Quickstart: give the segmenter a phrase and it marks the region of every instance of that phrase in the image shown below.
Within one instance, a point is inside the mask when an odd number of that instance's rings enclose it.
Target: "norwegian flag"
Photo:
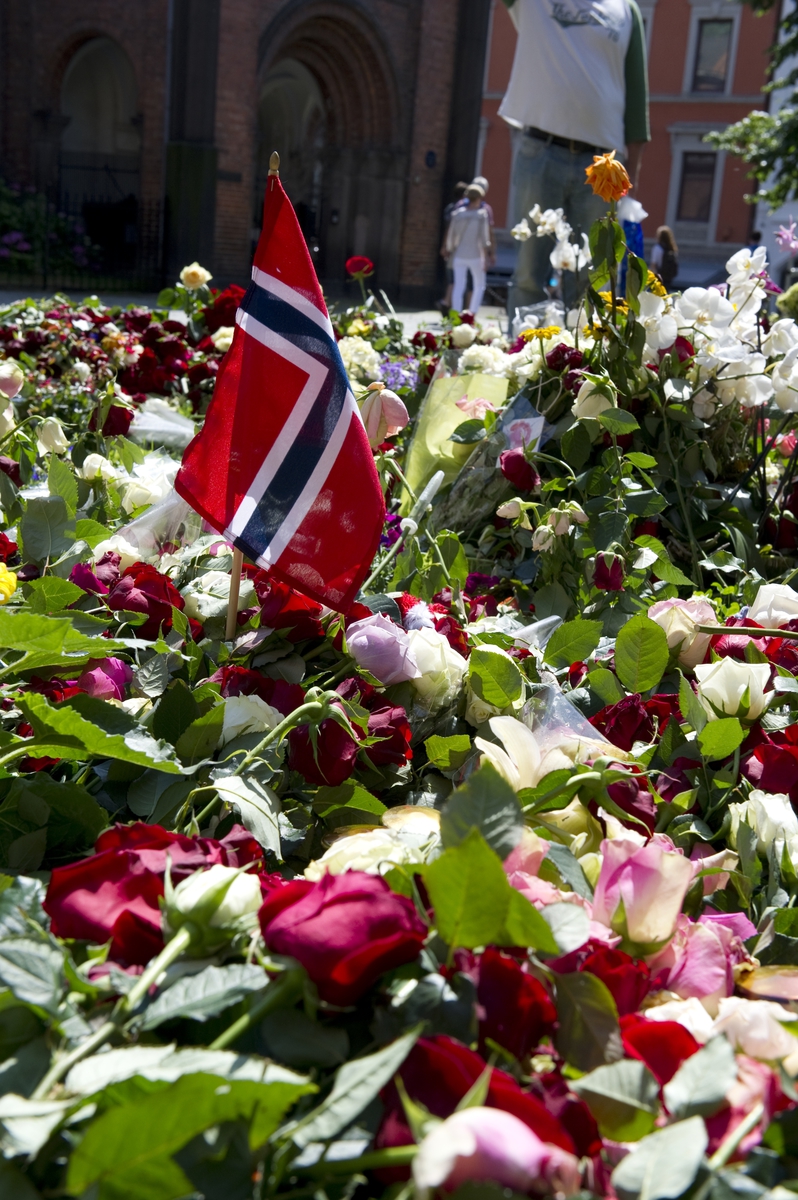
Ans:
[[[290,202],[277,176],[268,180],[264,208],[264,222],[252,269],[252,282],[237,312],[233,343],[221,365],[204,426],[185,451],[175,485],[178,494],[247,556],[308,596],[338,611],[347,611],[367,574],[378,546],[385,515],[384,500],[368,439],[346,374],[310,256]]]

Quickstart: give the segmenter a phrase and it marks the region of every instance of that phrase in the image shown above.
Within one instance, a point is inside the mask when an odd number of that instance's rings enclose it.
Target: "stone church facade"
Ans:
[[[280,151],[282,179],[297,211],[321,278],[333,289],[343,284],[345,259],[353,254],[366,254],[377,263],[376,284],[402,300],[425,303],[435,295],[441,211],[456,180],[474,173],[491,0],[135,0],[6,0],[0,9],[0,173],[8,183],[45,190],[65,205],[85,197],[134,243],[146,214],[156,231],[166,279],[193,257],[208,265],[219,283],[247,278],[270,151]]]

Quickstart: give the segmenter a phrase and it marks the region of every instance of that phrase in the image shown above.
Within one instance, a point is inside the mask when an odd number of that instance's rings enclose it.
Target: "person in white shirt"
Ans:
[[[625,160],[633,185],[637,179],[643,146],[650,139],[645,39],[642,17],[635,0],[504,0],[519,34],[510,81],[499,114],[522,133],[513,171],[513,223],[521,220],[537,202],[541,209],[561,208],[573,231],[572,240],[581,243],[581,235],[608,207],[586,184],[585,170],[595,155],[613,149]],[[546,299],[545,287],[551,274],[551,239],[534,237],[519,245],[518,261],[508,300],[510,317],[517,307]],[[563,272],[563,293],[566,304],[575,302],[579,282],[573,272]]]
[[[473,282],[473,289],[470,303],[472,311],[476,314],[481,304],[486,282],[486,260],[493,257],[493,237],[487,211],[483,205],[484,191],[479,185],[472,184],[466,190],[467,207],[456,208],[452,214],[446,236],[446,246],[453,272],[452,306],[457,312],[461,311],[468,272],[470,271]]]

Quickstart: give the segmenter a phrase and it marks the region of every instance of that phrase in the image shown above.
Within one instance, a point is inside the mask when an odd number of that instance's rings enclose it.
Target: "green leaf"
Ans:
[[[92,550],[93,548],[102,541],[108,538],[109,533],[109,529],[95,520],[86,518],[78,519],[75,526],[75,538],[86,542]]]
[[[443,587],[456,582],[463,588],[469,573],[468,562],[458,535],[450,530],[443,530],[436,536],[435,541],[439,553],[448,573],[449,579],[445,577],[437,554],[429,554],[431,566],[428,579],[429,597]]]
[[[679,689],[679,709],[687,722],[698,734],[704,729],[708,722],[708,717],[707,713],[687,679],[681,675]]]
[[[486,703],[500,709],[504,709],[510,706],[521,697],[523,689],[523,679],[517,663],[498,647],[490,646],[478,646],[472,650],[469,660],[469,682],[475,694]]]
[[[670,1081],[664,1087],[664,1099],[671,1116],[677,1120],[695,1116],[706,1117],[714,1115],[726,1102],[727,1092],[737,1078],[737,1064],[733,1048],[725,1037],[717,1035],[696,1053],[685,1060]]]
[[[434,734],[423,743],[429,760],[434,766],[443,771],[455,771],[461,766],[471,752],[471,738],[467,735],[456,735],[445,737]]]
[[[195,720],[191,724],[180,737],[175,747],[177,754],[181,761],[187,764],[193,764],[211,756],[219,742],[224,722],[224,703],[213,707]]]
[[[580,471],[590,457],[592,450],[592,442],[589,434],[580,420],[562,435],[561,448],[564,460],[576,471]]]
[[[540,914],[549,926],[551,930],[561,954],[568,954],[585,945],[590,936],[590,920],[585,908],[566,901],[546,904]]]
[[[251,1121],[249,1139],[252,1150],[265,1142],[286,1112],[300,1096],[317,1090],[313,1084],[280,1082],[262,1083],[234,1080],[223,1083],[216,1076],[197,1074],[184,1076],[175,1083],[136,1102],[110,1108],[92,1122],[71,1157],[67,1171],[67,1190],[79,1196],[93,1184],[98,1184],[104,1200],[174,1200],[195,1190],[172,1157],[197,1135],[214,1126],[237,1120]]]
[[[471,419],[461,423],[450,436],[449,440],[457,444],[474,444],[484,439],[487,433],[483,421],[475,419]]]
[[[19,527],[24,550],[25,558],[41,564],[47,561],[52,562],[72,546],[74,539],[74,524],[63,497],[57,495],[29,499]]]
[[[598,415],[598,421],[607,431],[619,437],[639,430],[640,426],[633,415],[628,411],[618,408],[612,408],[606,410]]]
[[[656,467],[658,461],[654,457],[648,454],[640,452],[627,452],[625,458],[636,467],[643,469],[647,469]]]
[[[558,953],[557,945],[548,926],[532,904],[509,884],[499,858],[489,847],[477,829],[472,828],[460,844],[446,851],[426,868],[423,878],[434,909],[437,930],[447,944],[454,947],[473,948],[492,943],[533,947],[550,954]]]
[[[28,742],[31,753],[67,759],[73,761],[95,757],[116,759],[175,774],[180,773],[182,767],[175,761],[173,747],[154,740],[127,712],[100,700],[84,695],[75,696],[57,706],[50,705],[44,696],[30,692],[19,699],[19,707],[34,729],[34,738]]]
[[[605,984],[594,975],[584,971],[557,976],[557,1007],[559,1026],[556,1040],[558,1049],[567,1062],[582,1071],[590,1071],[609,1061],[620,1058],[623,1052],[621,1043],[617,1009],[613,998]]]
[[[23,651],[22,655],[0,670],[0,679],[47,667],[63,667],[74,669],[83,665],[91,658],[103,658],[125,649],[123,643],[102,637],[88,637],[78,631],[72,623],[72,617],[52,617],[26,611],[15,612],[4,608],[0,610],[0,650]]]
[[[155,653],[134,671],[133,683],[136,688],[146,696],[154,699],[161,695],[165,690],[170,678],[168,655]]]
[[[152,728],[155,737],[176,745],[181,736],[200,715],[200,711],[196,701],[184,681],[179,679],[171,684],[158,702],[154,712]]]
[[[602,1136],[618,1141],[636,1141],[652,1131],[658,1110],[659,1085],[657,1080],[642,1062],[629,1058],[599,1067],[571,1084],[573,1088],[587,1104],[598,1123]]]
[[[730,717],[708,722],[698,735],[697,740],[703,757],[710,761],[716,761],[728,757],[740,746],[746,735],[739,720],[735,717]]]
[[[296,1009],[282,1009],[268,1014],[259,1025],[259,1036],[266,1052],[275,1061],[295,1068],[322,1067],[336,1067],[347,1060],[349,1052],[349,1038],[345,1029],[329,1025],[321,1025]]]
[[[621,629],[616,640],[615,655],[615,665],[618,676],[629,692],[642,693],[654,688],[660,681],[668,663],[669,653],[666,635],[660,626],[644,614],[638,614],[630,619]]]
[[[265,849],[272,851],[278,858],[282,859],[278,818],[282,805],[276,794],[270,788],[253,778],[246,779],[231,774],[214,780],[214,785],[226,803],[237,809],[245,827]]]
[[[448,849],[462,843],[473,828],[478,830],[492,850],[504,861],[519,842],[524,824],[522,812],[514,791],[490,763],[484,763],[463,785],[452,793],[441,811],[441,834],[444,847]]]
[[[65,982],[63,971],[63,956],[61,951],[48,944],[27,938],[5,938],[0,944],[0,983],[9,988],[16,998],[23,1003],[33,1005],[55,1016],[57,1012]]]
[[[239,963],[222,966],[209,966],[197,974],[181,978],[147,1005],[140,1024],[140,1029],[147,1030],[156,1028],[165,1021],[184,1017],[203,1022],[223,1012],[252,993],[263,990],[268,985],[268,977],[260,966]]]
[[[555,668],[568,667],[573,663],[586,660],[598,646],[602,633],[602,622],[577,618],[561,625],[554,631],[544,650],[544,661]]]
[[[553,863],[563,880],[579,895],[588,900],[593,901],[593,891],[578,860],[568,847],[555,843],[551,843],[545,857]]]
[[[642,1140],[634,1150],[621,1161],[612,1173],[612,1183],[620,1200],[672,1200],[683,1195],[694,1181],[703,1161],[708,1142],[708,1134],[702,1117],[693,1117],[654,1132]]]
[[[62,579],[52,575],[48,575],[32,581],[27,585],[30,589],[29,608],[31,612],[48,614],[57,613],[62,611],[85,595],[81,588],[67,580]]]
[[[57,850],[59,858],[80,856],[91,852],[98,835],[108,825],[108,814],[85,788],[75,783],[53,780],[45,773],[33,773],[14,779],[0,807],[0,845],[5,853],[14,828],[29,831],[43,825],[47,852]]]
[[[421,1032],[420,1025],[377,1052],[345,1063],[337,1073],[332,1090],[316,1109],[290,1130],[291,1141],[302,1149],[312,1142],[329,1140],[357,1118],[393,1078],[414,1046]]]
[[[59,496],[63,499],[69,516],[74,518],[78,505],[78,487],[75,475],[65,461],[56,454],[51,454],[48,473],[48,488],[51,496]]]
[[[319,787],[313,802],[313,809],[323,817],[327,817],[337,810],[347,808],[354,810],[358,813],[373,814],[378,817],[387,810],[385,804],[354,780],[350,780],[336,787]]]
[[[610,705],[624,698],[625,693],[618,680],[617,676],[611,671],[603,667],[597,667],[588,673],[582,682],[603,701],[604,705]]]
[[[28,1177],[24,1175],[13,1163],[0,1159],[0,1192],[5,1200],[41,1200],[41,1194]]]

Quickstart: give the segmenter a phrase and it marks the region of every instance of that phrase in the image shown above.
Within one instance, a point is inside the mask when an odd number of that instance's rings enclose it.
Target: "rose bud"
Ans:
[[[469,1181],[492,1182],[521,1194],[531,1191],[569,1195],[579,1191],[580,1177],[578,1161],[574,1155],[542,1140],[518,1117],[501,1109],[489,1107],[470,1107],[456,1112],[443,1122],[434,1126],[421,1143],[413,1164],[413,1178],[418,1190],[440,1188],[452,1192]]]
[[[0,392],[9,399],[13,399],[20,391],[24,383],[25,378],[24,373],[17,362],[13,359],[8,359],[0,362]]]
[[[257,876],[241,869],[215,864],[207,870],[196,871],[173,888],[168,868],[165,876],[164,909],[164,923],[173,933],[185,925],[191,926],[192,947],[196,953],[206,954],[214,952],[237,934],[249,932],[257,926],[257,914],[262,902],[260,882]]]
[[[670,839],[657,834],[644,846],[623,838],[601,842],[603,860],[594,895],[593,919],[607,926],[624,938],[623,949],[641,955],[653,954],[663,947],[674,934],[685,896],[694,876],[694,864],[674,848]]]
[[[600,590],[607,591],[622,591],[624,578],[623,561],[620,557],[612,553],[597,554],[595,561],[594,586]]]
[[[773,695],[764,693],[770,681],[771,667],[769,663],[755,663],[739,662],[731,658],[724,658],[713,663],[698,664],[693,670],[698,682],[698,696],[710,720],[736,716],[749,722],[756,720],[764,711]]]
[[[50,452],[58,454],[63,454],[69,449],[69,443],[59,421],[53,417],[48,417],[42,422],[37,435],[37,448],[40,455]]]
[[[528,462],[522,450],[517,448],[504,451],[499,458],[499,467],[504,477],[522,492],[529,492],[540,485],[540,477],[532,464]]]
[[[377,449],[387,438],[395,435],[409,423],[409,415],[405,405],[400,397],[380,383],[370,384],[368,393],[361,406],[361,414],[372,449]]]

